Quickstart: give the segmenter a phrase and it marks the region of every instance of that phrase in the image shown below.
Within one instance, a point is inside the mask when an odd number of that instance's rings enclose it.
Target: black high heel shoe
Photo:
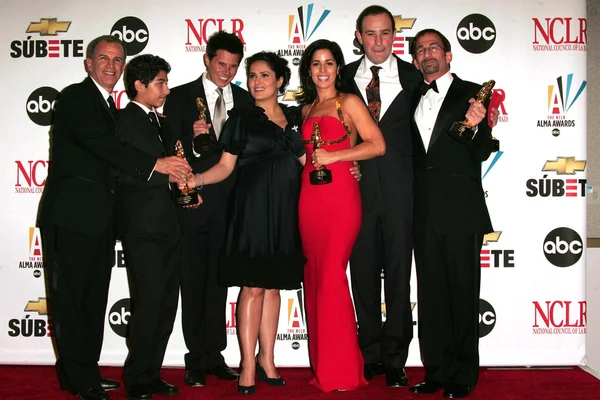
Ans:
[[[238,377],[238,382],[237,389],[240,394],[249,395],[254,394],[256,391],[256,385],[248,386],[243,386],[239,384],[239,379]]]
[[[269,378],[266,373],[265,371],[259,363],[257,357],[256,360],[256,378],[272,386],[282,386],[286,385],[286,383],[284,379],[280,377],[278,378]]]

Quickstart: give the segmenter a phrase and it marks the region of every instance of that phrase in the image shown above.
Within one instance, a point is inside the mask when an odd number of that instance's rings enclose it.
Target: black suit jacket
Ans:
[[[164,113],[168,120],[173,135],[181,139],[185,154],[192,168],[194,173],[200,173],[207,170],[218,162],[222,153],[221,149],[209,154],[200,154],[199,158],[192,153],[193,123],[198,120],[198,111],[196,105],[196,98],[200,97],[207,104],[206,96],[202,81],[202,75],[196,80],[172,89],[164,107]],[[200,191],[204,202],[226,202],[235,180],[234,173],[228,178],[219,184],[206,186]],[[248,92],[234,84],[230,84],[235,107],[254,107],[254,101]],[[190,214],[199,215],[206,208],[200,207],[192,213],[184,211],[185,222],[195,225],[193,218]],[[206,110],[206,122],[212,124],[210,111]],[[209,134],[217,138],[212,126]]]
[[[422,96],[417,92],[413,97],[412,108],[415,187],[415,211],[414,216],[415,230],[418,232],[424,229],[428,216],[435,232],[442,234],[467,233],[488,233],[493,231],[481,182],[481,163],[489,157],[493,148],[491,132],[486,119],[479,124],[477,133],[472,141],[467,145],[452,138],[448,133],[453,122],[464,120],[469,105],[468,100],[474,96],[481,86],[471,82],[464,81],[455,76],[444,100],[434,126],[427,153],[414,118],[414,113]]]
[[[419,84],[422,80],[421,74],[410,64],[394,56],[397,62],[399,79],[403,89],[392,102],[384,114],[380,117],[379,126],[386,142],[386,153],[382,156],[360,162],[361,170],[363,177],[359,183],[364,211],[368,211],[374,206],[377,196],[382,195],[387,206],[392,209],[406,208],[409,213],[412,202],[412,161],[411,112],[410,101]],[[364,57],[345,66],[342,72],[342,79],[345,87],[351,92],[359,96],[366,102],[354,79],[358,68]]]
[[[154,172],[149,180],[141,181],[125,173],[117,171],[116,209],[118,234],[123,235],[134,233],[158,233],[171,232],[178,227],[174,201],[172,197],[167,175]],[[141,150],[158,158],[172,155],[175,141],[167,127],[166,119],[159,117],[159,122],[161,126],[160,132],[154,127],[145,111],[131,101],[120,113],[117,123],[116,136],[122,141],[128,143]]]
[[[115,122],[104,97],[90,77],[86,77],[81,83],[70,85],[61,92],[55,107],[55,122],[51,133],[50,154],[51,165],[40,207],[39,226],[52,225],[69,229],[87,236],[97,236],[113,228],[109,225],[113,220],[115,185],[114,177],[110,171],[110,166],[123,171],[140,180],[147,180],[156,162],[156,157],[144,153],[127,144],[120,142],[115,136]]]

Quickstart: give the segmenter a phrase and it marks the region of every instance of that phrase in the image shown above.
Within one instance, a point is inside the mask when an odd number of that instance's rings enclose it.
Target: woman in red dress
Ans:
[[[307,47],[301,59],[300,67],[301,93],[297,99],[303,106],[302,138],[306,146],[307,163],[302,173],[299,207],[299,225],[303,251],[308,260],[304,270],[305,303],[309,338],[309,354],[314,376],[310,383],[323,391],[356,389],[367,384],[363,372],[364,363],[358,343],[356,321],[346,273],[349,257],[359,231],[362,211],[358,184],[349,171],[354,161],[369,159],[385,153],[385,143],[381,133],[361,99],[353,94],[339,93],[339,73],[344,64],[342,51],[336,43],[326,40],[317,40]],[[327,184],[311,184],[311,172],[317,181],[328,174],[322,171],[323,166],[331,172],[332,182]],[[362,141],[356,146],[358,135]]]

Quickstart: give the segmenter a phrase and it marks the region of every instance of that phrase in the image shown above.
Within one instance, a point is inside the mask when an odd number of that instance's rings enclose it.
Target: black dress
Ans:
[[[238,156],[236,183],[228,205],[226,242],[220,259],[219,280],[222,285],[256,287],[271,289],[296,289],[301,287],[305,258],[302,253],[298,224],[298,204],[302,166],[297,159],[305,153],[301,138],[298,110],[281,105],[288,123],[285,129],[270,121],[260,107],[245,109],[232,109],[218,141],[225,151]]]

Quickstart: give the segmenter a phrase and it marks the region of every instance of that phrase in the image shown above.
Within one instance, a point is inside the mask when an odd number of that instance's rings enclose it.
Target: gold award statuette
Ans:
[[[449,134],[454,138],[462,142],[468,143],[475,135],[473,129],[476,125],[466,117],[465,120],[461,122],[454,122],[449,130]],[[475,96],[476,100],[482,103],[489,97],[495,84],[495,80],[491,80],[484,83]]]
[[[182,189],[176,188],[175,195],[175,200],[178,205],[183,206],[189,205],[193,205],[198,203],[198,197],[197,192],[195,187],[193,188],[188,187],[186,183]],[[175,146],[175,155],[180,158],[185,159],[184,149],[183,149],[181,141],[177,139]]]
[[[332,175],[331,171],[324,166],[320,166],[319,168],[315,168],[315,170],[310,172],[309,176],[310,178],[310,183],[314,185],[328,184],[332,182]],[[314,145],[313,152],[322,147],[323,142],[318,122],[314,122],[312,136],[311,141]]]
[[[194,138],[194,147],[198,153],[205,153],[210,151],[214,151],[216,147],[216,141],[210,133],[206,134],[200,134]],[[203,101],[201,97],[196,97],[196,106],[198,111],[199,119],[206,121],[206,112],[207,108]]]

